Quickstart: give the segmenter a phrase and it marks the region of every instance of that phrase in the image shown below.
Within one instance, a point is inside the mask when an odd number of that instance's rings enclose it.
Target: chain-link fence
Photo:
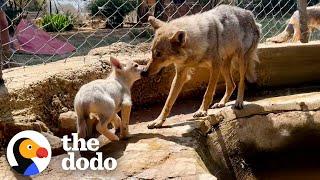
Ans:
[[[132,44],[137,44],[145,42],[150,42],[153,37],[153,31],[147,21],[149,15],[153,15],[160,19],[166,21],[183,16],[209,10],[220,4],[232,4],[252,11],[256,17],[258,22],[262,25],[263,36],[261,42],[265,42],[266,38],[276,35],[285,29],[288,20],[297,9],[297,4],[296,0],[4,0],[0,0],[2,3],[2,10],[0,14],[1,38],[3,47],[2,50],[5,57],[2,63],[5,68],[16,66],[24,66],[42,63],[46,63],[75,56],[84,56],[93,48],[109,45],[115,42],[124,42]],[[319,3],[319,0],[308,0],[308,5],[311,6]]]

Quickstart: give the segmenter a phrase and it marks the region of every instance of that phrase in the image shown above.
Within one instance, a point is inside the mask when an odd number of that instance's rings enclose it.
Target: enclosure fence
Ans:
[[[116,42],[125,42],[134,45],[138,45],[141,43],[147,43],[151,41],[154,33],[147,20],[150,15],[154,16],[164,21],[169,21],[179,17],[197,13],[207,11],[221,4],[230,4],[252,11],[261,27],[262,33],[261,43],[264,43],[267,38],[278,34],[284,30],[288,20],[297,9],[297,0],[184,0],[79,0],[6,0],[2,7],[2,11],[5,15],[9,25],[6,25],[5,19],[0,17],[1,35],[2,46],[10,46],[11,52],[5,52],[6,49],[2,48],[2,68],[8,68],[18,66],[25,66],[50,62],[77,56],[83,56],[87,55],[89,51],[95,48],[109,45]],[[316,5],[320,0],[307,0],[308,6]],[[10,42],[3,41],[6,31],[10,33]]]

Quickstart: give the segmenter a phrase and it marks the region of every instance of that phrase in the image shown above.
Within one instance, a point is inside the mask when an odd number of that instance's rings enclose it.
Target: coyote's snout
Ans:
[[[147,71],[142,75],[152,75],[157,73],[163,68],[168,66],[172,64],[186,64],[185,60],[186,61],[190,56],[187,51],[189,49],[183,47],[187,44],[187,32],[175,26],[171,26],[153,17],[149,17],[149,21],[156,31],[156,37],[153,41],[152,46],[152,58],[149,62],[147,66]]]
[[[149,17],[149,22],[155,30],[155,36],[152,43],[152,57],[147,66],[147,70],[142,73],[143,77],[157,73],[164,67],[175,64],[176,74],[172,83],[169,95],[161,113],[156,120],[149,124],[148,128],[160,127],[168,116],[175,101],[184,84],[188,80],[192,70],[200,67],[204,67],[210,69],[210,78],[206,93],[205,93],[202,104],[194,116],[204,116],[211,103],[220,74],[223,76],[226,84],[226,91],[224,96],[219,103],[214,104],[213,108],[223,107],[229,99],[235,87],[233,79],[231,75],[231,64],[237,64],[239,68],[240,80],[235,108],[243,108],[244,84],[245,78],[253,83],[256,79],[255,70],[255,64],[258,60],[257,52],[257,48],[260,37],[260,30],[255,21],[253,14],[249,11],[239,8],[225,5],[221,5],[214,9],[203,13],[179,18],[167,23],[153,17]]]
[[[141,78],[141,74],[144,69],[144,67],[133,62],[129,62],[123,66],[116,58],[111,57],[110,61],[113,67],[113,71],[107,79],[96,80],[82,86],[76,95],[74,103],[74,107],[78,117],[77,122],[78,133],[80,138],[91,137],[97,132],[106,136],[109,140],[114,141],[119,140],[119,137],[109,131],[107,125],[112,123],[117,133],[120,129],[120,138],[125,138],[128,134],[128,127],[132,103],[131,100],[131,87],[135,81]],[[121,109],[121,119],[117,114]],[[96,118],[89,118],[93,116]]]

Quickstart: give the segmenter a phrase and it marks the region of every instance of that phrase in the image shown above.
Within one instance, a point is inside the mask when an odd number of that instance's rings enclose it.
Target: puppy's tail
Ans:
[[[90,136],[89,131],[87,123],[89,116],[78,107],[76,105],[75,108],[77,115],[77,129],[78,137],[81,138],[87,138],[85,137]]]

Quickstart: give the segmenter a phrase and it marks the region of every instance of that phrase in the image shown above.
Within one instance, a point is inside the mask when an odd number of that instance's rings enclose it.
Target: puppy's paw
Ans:
[[[234,108],[239,110],[243,109],[243,101],[236,101],[234,107]]]
[[[207,111],[201,110],[199,110],[193,114],[194,119],[195,118],[199,117],[203,117],[207,116]]]
[[[212,106],[210,107],[213,109],[215,109],[225,107],[225,104],[223,103],[216,103]]]
[[[164,122],[163,120],[159,120],[157,119],[153,121],[147,125],[148,129],[160,128]]]

